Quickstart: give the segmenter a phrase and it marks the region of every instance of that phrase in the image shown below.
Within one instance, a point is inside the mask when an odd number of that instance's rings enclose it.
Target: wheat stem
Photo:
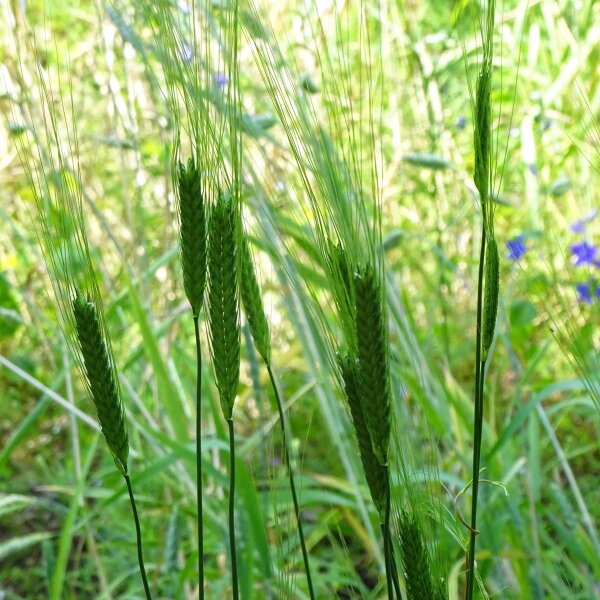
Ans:
[[[393,570],[392,563],[393,558],[392,543],[390,532],[391,504],[391,498],[389,476],[389,469],[386,465],[387,488],[386,493],[384,527],[384,533],[383,537],[384,547],[384,554],[386,573],[386,582],[389,600],[393,600],[394,596],[393,580],[392,575]]]
[[[128,474],[123,474],[124,478],[126,482],[136,529],[137,551],[138,561],[141,575],[147,600],[151,600],[152,598],[147,578],[143,556],[141,529],[137,509],[130,478]]]
[[[267,363],[267,369],[275,397],[281,426],[283,451],[289,479],[289,483],[292,496],[295,513],[302,552],[305,571],[311,600],[315,600],[315,596],[313,586],[308,556],[303,529],[292,467],[287,442],[287,436],[285,423],[283,409],[277,385],[274,376],[271,365]]]
[[[383,539],[386,535],[390,538],[388,542],[390,545],[390,554],[392,573],[392,579],[395,592],[396,596],[398,600],[402,600],[402,596],[401,589],[399,581],[399,576],[395,557],[395,553],[392,539],[391,538],[391,531],[386,532],[384,523],[380,523],[380,527]]]
[[[483,416],[483,382],[485,371],[485,360],[482,361],[482,334],[484,266],[486,239],[485,233],[481,240],[478,280],[477,302],[476,357],[475,396],[474,427],[474,439],[472,473],[472,497],[469,550],[467,557],[467,575],[466,600],[473,600],[475,555],[477,530],[477,508],[482,434]]]
[[[196,401],[196,465],[197,487],[197,523],[198,545],[199,592],[199,599],[204,600],[204,566],[203,562],[204,556],[203,522],[202,467],[202,458],[201,419],[202,415],[201,410],[202,361],[199,325],[199,320],[197,316],[194,316],[194,322],[197,360],[197,378]]]
[[[231,562],[231,568],[233,592],[233,600],[239,600],[238,582],[236,549],[235,532],[235,437],[233,419],[228,419],[230,455],[230,480],[229,503],[228,520],[229,518],[229,535]]]

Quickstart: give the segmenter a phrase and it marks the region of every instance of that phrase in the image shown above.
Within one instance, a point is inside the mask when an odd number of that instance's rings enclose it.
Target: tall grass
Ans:
[[[296,8],[231,2],[160,3],[114,3],[98,22],[124,40],[126,68],[110,81],[111,95],[119,78],[131,84],[129,111],[147,124],[148,137],[125,139],[144,160],[135,194],[124,194],[124,211],[139,216],[124,225],[98,201],[92,227],[94,241],[108,232],[127,246],[123,262],[96,261],[95,244],[89,247],[95,273],[82,279],[77,245],[49,243],[59,264],[76,275],[62,301],[67,313],[79,314],[67,328],[75,354],[85,346],[105,368],[102,378],[80,358],[84,382],[101,381],[109,392],[97,398],[99,419],[118,468],[127,462],[124,432],[147,466],[138,475],[154,483],[147,543],[162,566],[151,570],[160,596],[196,597],[196,549],[201,597],[304,597],[475,598],[477,579],[484,598],[594,597],[597,560],[593,497],[584,462],[597,448],[590,436],[586,382],[561,380],[546,371],[561,358],[541,330],[539,316],[526,322],[517,270],[508,279],[502,237],[509,228],[508,209],[493,219],[499,187],[493,117],[499,71],[492,52],[492,30],[510,40],[519,10],[493,20],[493,3],[482,5],[479,42],[463,50],[448,36],[424,37],[404,21],[404,5],[354,4]],[[481,210],[474,239],[481,237],[478,281],[475,416],[469,394],[468,302],[471,297],[464,234],[471,183],[464,132],[451,122],[465,107],[461,64],[484,48],[472,97],[475,128],[475,185]],[[62,527],[55,571],[66,567],[72,533],[95,525],[98,516],[116,513],[118,492],[87,485],[83,476]],[[83,594],[95,594],[97,569],[99,596],[136,593],[123,587],[127,574],[112,535],[71,578],[89,583]],[[451,495],[470,486],[473,490],[466,587],[461,526],[451,513]],[[84,177],[75,170],[47,167],[42,182],[52,200],[62,184],[77,190]],[[212,370],[202,363],[203,239],[207,245],[207,317]],[[270,438],[279,423],[286,478],[268,480]],[[79,240],[80,208],[57,212],[50,202],[50,223],[61,223],[67,240]],[[110,198],[114,176],[99,155],[86,178]],[[48,403],[40,404],[0,453],[0,469]],[[61,372],[48,388],[11,362],[11,371],[58,403]],[[27,165],[44,164],[48,142],[35,135],[31,146],[21,146]],[[255,270],[257,253],[272,268],[267,312]],[[479,500],[482,465],[501,483]],[[443,7],[424,4],[432,10],[418,22],[435,21],[444,33]],[[120,376],[114,372],[107,322],[119,345]],[[240,345],[241,304],[255,349]],[[187,351],[190,304],[196,343],[196,363]],[[161,307],[156,328],[139,298]],[[582,443],[569,442],[571,415],[576,416]],[[277,408],[273,415],[261,399],[270,387]],[[569,332],[575,347],[586,307]],[[75,516],[78,501],[94,498],[85,515]],[[579,360],[589,374],[593,359],[583,350]],[[196,449],[186,444],[195,415]],[[129,417],[127,433],[120,395],[122,387]],[[71,134],[59,126],[52,135],[63,140]],[[73,418],[90,423],[64,400]],[[221,468],[221,453],[228,453],[230,471]],[[97,310],[100,334],[89,331]],[[414,136],[402,135],[415,117]],[[173,248],[161,248],[159,232]],[[266,367],[263,382],[256,353]],[[247,231],[256,233],[250,250]],[[228,537],[230,561],[223,559]],[[422,73],[405,85],[412,71]]]

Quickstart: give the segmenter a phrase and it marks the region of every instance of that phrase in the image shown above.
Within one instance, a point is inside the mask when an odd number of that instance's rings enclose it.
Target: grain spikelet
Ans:
[[[261,292],[257,280],[253,260],[250,252],[247,237],[244,235],[241,240],[240,255],[240,264],[241,268],[240,287],[241,297],[244,309],[253,339],[258,352],[268,366],[270,363],[270,340],[269,329],[263,305]]]
[[[354,277],[356,313],[356,323],[359,371],[358,381],[361,400],[375,455],[380,465],[387,465],[391,423],[391,407],[387,347],[387,324],[383,310],[383,301],[377,273],[371,265],[368,264],[358,270]]]
[[[221,193],[210,215],[208,257],[208,271],[209,275],[208,306],[211,349],[217,385],[224,417],[228,420],[232,419],[233,406],[239,383],[240,353],[240,332],[238,308],[236,223],[233,200]]]
[[[123,407],[120,397],[116,373],[107,346],[104,333],[101,326],[94,303],[84,298],[81,292],[77,290],[73,303],[73,311],[75,319],[77,335],[83,360],[86,382],[94,403],[103,434],[119,470],[123,475],[127,475],[127,462],[129,450],[128,438]]]
[[[348,355],[344,356],[338,355],[338,361],[340,366],[346,395],[357,439],[362,465],[373,502],[382,520],[383,518],[386,504],[387,484],[387,469],[379,463],[373,451],[373,447],[360,397],[358,385],[358,363],[355,357]]]
[[[482,358],[485,360],[492,343],[496,322],[499,297],[499,256],[497,244],[493,237],[488,242],[486,253],[485,276],[485,291],[483,313],[482,352]]]
[[[178,208],[180,224],[180,240],[182,267],[185,293],[191,305],[194,317],[198,316],[202,308],[206,279],[206,221],[204,200],[201,188],[200,175],[193,159],[191,157],[186,165],[180,163],[177,172]]]

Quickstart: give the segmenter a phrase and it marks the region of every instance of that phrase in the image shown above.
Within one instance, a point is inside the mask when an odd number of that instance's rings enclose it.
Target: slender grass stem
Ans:
[[[466,600],[473,600],[475,557],[477,529],[477,505],[478,497],[483,418],[483,388],[485,369],[485,361],[482,361],[482,313],[483,297],[484,265],[486,238],[484,226],[482,235],[478,279],[477,306],[476,355],[475,399],[474,416],[474,431],[472,477],[472,499],[469,549],[467,557],[467,571]]]
[[[202,452],[201,419],[202,415],[201,408],[202,361],[202,357],[199,327],[199,319],[197,315],[193,317],[194,322],[196,346],[197,364],[196,414],[196,466],[197,488],[197,518],[198,552],[199,588],[199,599],[204,600],[204,566],[203,562],[204,556],[203,524],[202,463]]]
[[[229,533],[231,564],[231,569],[233,592],[233,600],[239,600],[237,565],[235,534],[235,441],[234,424],[232,419],[228,419],[230,451],[230,479],[229,502]]]
[[[388,600],[394,600],[393,567],[393,554],[392,543],[390,532],[391,504],[391,494],[389,476],[389,468],[386,466],[386,477],[387,481],[385,513],[384,520],[384,533],[383,537],[384,547],[384,554],[386,574],[386,582],[388,594]],[[400,596],[397,600],[401,600]]]
[[[381,531],[383,538],[388,537],[388,541],[390,550],[390,555],[392,571],[392,575],[393,585],[397,599],[402,600],[402,596],[395,556],[394,548],[393,543],[391,537],[391,532],[385,530],[385,526],[382,522],[381,527]]]
[[[288,473],[289,481],[300,540],[309,593],[311,600],[315,600],[315,596],[313,586],[308,556],[303,529],[293,473],[287,441],[287,435],[284,416],[283,409],[277,385],[274,376],[271,365],[266,363],[267,369],[275,397],[279,416],[282,435],[282,442],[286,465]]]
[[[148,582],[144,563],[142,545],[141,529],[131,482],[130,478],[128,474],[124,474],[124,478],[126,482],[127,486],[134,519],[136,531],[137,549],[138,561],[147,600],[151,600],[152,598]]]

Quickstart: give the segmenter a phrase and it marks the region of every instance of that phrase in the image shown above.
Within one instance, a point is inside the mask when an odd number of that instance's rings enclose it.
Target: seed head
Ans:
[[[231,198],[221,193],[211,213],[209,229],[208,264],[209,282],[208,298],[209,324],[212,357],[220,400],[225,419],[231,420],[234,401],[237,394],[239,382],[240,352],[240,333],[238,303],[236,220],[234,204]]]
[[[240,251],[240,263],[241,267],[240,288],[242,301],[252,336],[257,350],[267,365],[270,364],[270,340],[269,329],[262,300],[262,295],[257,280],[253,260],[249,248],[247,237],[244,234],[241,239]]]
[[[119,470],[123,474],[127,474],[127,464],[129,449],[127,432],[123,407],[120,396],[115,367],[111,359],[107,345],[104,332],[100,323],[94,303],[84,297],[78,289],[73,302],[73,310],[80,349],[82,354],[87,386],[93,399],[101,429]]]
[[[199,172],[192,158],[190,158],[186,166],[180,163],[177,174],[178,205],[180,225],[180,241],[184,288],[187,298],[191,305],[194,316],[198,316],[202,308],[206,279],[206,220],[204,199],[202,192]]]

